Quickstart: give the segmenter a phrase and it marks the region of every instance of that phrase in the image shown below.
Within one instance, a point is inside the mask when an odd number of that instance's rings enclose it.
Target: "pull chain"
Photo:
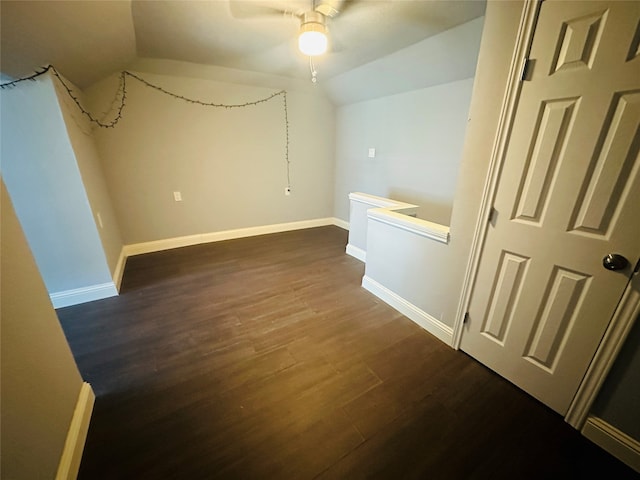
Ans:
[[[309,64],[311,75],[311,79],[312,83],[316,84],[317,82],[317,72],[314,65],[313,61],[313,57],[310,56],[309,59]]]

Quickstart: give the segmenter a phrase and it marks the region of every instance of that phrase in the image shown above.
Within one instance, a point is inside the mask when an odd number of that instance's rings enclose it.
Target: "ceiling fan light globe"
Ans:
[[[319,24],[306,24],[302,26],[298,39],[298,46],[300,51],[307,56],[315,56],[323,54],[327,51],[328,43],[324,25]],[[315,28],[315,25],[317,25],[321,28]]]

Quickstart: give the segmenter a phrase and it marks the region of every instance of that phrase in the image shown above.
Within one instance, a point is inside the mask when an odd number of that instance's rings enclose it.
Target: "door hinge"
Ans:
[[[521,69],[520,81],[530,81],[533,72],[533,68],[535,64],[535,59],[525,58],[524,57],[523,62]]]
[[[463,319],[463,324],[467,324],[469,320],[469,313],[467,312],[465,312]]]
[[[497,221],[498,215],[498,211],[494,208],[496,207],[491,207],[489,212],[488,219],[488,223],[495,227]]]

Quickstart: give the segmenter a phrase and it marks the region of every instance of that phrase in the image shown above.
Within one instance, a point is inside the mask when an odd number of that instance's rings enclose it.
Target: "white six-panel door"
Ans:
[[[493,205],[495,211],[485,240],[461,344],[462,349],[564,416],[640,256],[640,2],[546,1],[542,4],[530,54],[532,72],[522,88]],[[604,269],[602,259],[611,252],[628,258],[629,264],[620,270]]]

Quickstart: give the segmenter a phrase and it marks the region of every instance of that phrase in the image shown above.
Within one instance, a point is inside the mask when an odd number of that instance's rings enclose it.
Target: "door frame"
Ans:
[[[521,90],[523,73],[535,32],[539,11],[544,0],[524,0],[518,31],[499,118],[497,132],[494,141],[480,204],[480,209],[474,230],[469,258],[467,264],[453,330],[452,348],[459,349],[463,332],[464,319],[470,305],[471,295],[477,276],[479,263],[489,225],[489,220],[498,184],[498,175],[504,162]],[[565,421],[575,428],[580,430],[586,421],[591,407],[633,324],[635,319],[640,313],[640,274],[635,274],[630,281],[618,306],[606,330],[565,417]]]

